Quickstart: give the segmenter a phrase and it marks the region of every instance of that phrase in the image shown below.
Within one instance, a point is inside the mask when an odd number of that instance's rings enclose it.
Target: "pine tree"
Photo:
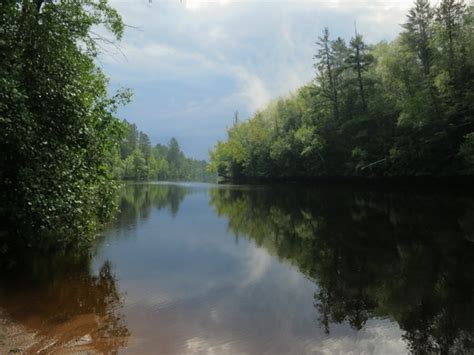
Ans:
[[[319,37],[316,43],[320,48],[314,58],[319,61],[314,65],[319,72],[320,83],[324,94],[332,102],[333,108],[333,113],[335,120],[339,120],[339,100],[335,77],[333,70],[334,62],[334,58],[328,28],[324,28],[322,36]]]
[[[448,65],[449,70],[452,71],[455,64],[454,61],[455,53],[454,44],[461,28],[466,6],[462,0],[442,0],[436,11],[436,22],[440,24],[447,39]]]
[[[368,48],[364,42],[362,35],[357,34],[357,30],[355,36],[355,37],[351,39],[350,44],[350,48],[351,52],[348,58],[348,64],[355,72],[357,76],[357,83],[360,97],[362,104],[363,110],[366,111],[367,109],[366,91],[364,86],[363,73],[367,71],[369,67],[374,61],[373,56],[368,52]]]
[[[407,16],[408,20],[403,26],[406,30],[405,36],[404,38],[409,47],[416,52],[421,62],[425,76],[429,75],[433,57],[432,54],[431,44],[432,34],[432,27],[431,27],[434,16],[434,12],[431,8],[429,0],[416,0],[415,5],[409,12]]]

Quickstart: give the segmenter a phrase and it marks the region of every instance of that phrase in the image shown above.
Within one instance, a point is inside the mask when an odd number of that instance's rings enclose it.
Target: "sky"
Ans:
[[[281,0],[277,1],[257,0],[151,0],[109,0],[112,6],[118,10],[127,26],[123,39],[114,47],[105,48],[98,61],[110,79],[110,89],[130,88],[134,94],[131,103],[119,110],[118,116],[136,124],[138,128],[148,134],[153,143],[166,143],[175,136],[186,156],[207,160],[209,151],[217,141],[226,138],[226,128],[231,126],[237,110],[241,119],[246,119],[277,97],[287,95],[314,78],[313,57],[317,49],[315,43],[324,27],[328,27],[333,38],[342,37],[349,40],[356,28],[371,43],[396,38],[412,0]]]

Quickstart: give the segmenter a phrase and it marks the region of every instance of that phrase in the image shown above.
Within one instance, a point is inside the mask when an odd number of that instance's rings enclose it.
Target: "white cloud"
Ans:
[[[317,343],[313,343],[309,348],[310,352],[326,355],[336,354],[370,355],[374,354],[397,355],[406,353],[406,344],[401,336],[403,332],[390,321],[370,320],[366,325],[363,331],[357,334],[357,337],[351,336],[335,338],[329,338]]]
[[[231,343],[217,344],[200,337],[193,337],[185,341],[185,345],[186,353],[195,354],[195,353],[206,354],[224,354],[235,353],[235,348],[233,352],[232,349]]]
[[[327,9],[347,11],[363,8],[368,9],[386,10],[395,8],[406,9],[410,7],[413,4],[414,0],[285,0],[287,1],[280,1],[289,5],[301,4],[312,7],[316,6],[320,9]],[[222,7],[231,4],[244,5],[248,6],[254,4],[258,1],[252,0],[183,0],[186,10],[196,11],[211,8],[214,10],[218,10]],[[275,3],[274,0],[258,0],[259,3],[270,4]]]
[[[196,11],[207,7],[216,5],[223,6],[228,4],[232,1],[228,0],[184,0],[186,8],[187,9],[192,11]]]
[[[363,8],[367,10],[386,10],[394,8],[401,8],[405,9],[410,7],[413,4],[414,0],[331,0],[327,1],[323,0],[308,0],[309,3],[317,4],[320,6],[338,10],[350,11],[355,9],[359,9]]]
[[[131,43],[124,42],[120,47],[120,56],[115,51],[114,55],[108,55],[103,57],[104,62],[117,66],[125,71],[135,68],[140,70],[143,79],[149,79],[148,73],[158,72],[162,69],[170,66],[180,70],[185,70],[191,66],[194,72],[198,68],[213,67],[214,63],[201,53],[177,47],[175,47],[154,41],[155,42]]]
[[[228,38],[227,34],[225,33],[223,29],[218,27],[213,27],[209,32],[209,38],[210,38],[212,42],[220,42]]]
[[[151,3],[146,0],[111,0],[127,24],[138,28],[128,28],[120,47],[125,57],[116,51],[101,57],[113,82],[136,90],[135,100],[140,101],[140,87],[150,89],[146,84],[153,82],[167,104],[156,107],[156,101],[141,101],[140,110],[127,118],[133,122],[138,116],[144,122],[150,122],[146,130],[155,124],[157,129],[170,122],[175,122],[167,130],[175,129],[174,136],[179,136],[183,127],[189,132],[205,129],[209,135],[207,146],[195,147],[196,155],[204,159],[209,148],[224,135],[228,119],[235,110],[251,114],[277,96],[285,95],[311,80],[314,76],[313,59],[316,38],[324,26],[329,26],[333,37],[341,36],[347,39],[353,34],[355,21],[359,31],[371,42],[393,38],[400,30],[399,24],[404,22],[406,10],[411,6],[412,0],[292,0],[282,1],[260,0],[217,0],[213,1],[195,0],[174,1],[170,0],[155,0]],[[176,117],[189,117],[186,122],[176,123]],[[181,91],[177,92],[170,82],[177,83]],[[150,112],[157,112],[153,117],[142,117]],[[191,126],[195,121],[199,126]],[[216,135],[221,130],[223,135]]]
[[[259,76],[245,68],[244,66],[232,65],[228,65],[229,70],[240,83],[241,90],[240,94],[244,97],[248,105],[248,109],[251,111],[255,111],[257,110],[266,104],[271,100],[271,96],[266,87],[265,83]]]

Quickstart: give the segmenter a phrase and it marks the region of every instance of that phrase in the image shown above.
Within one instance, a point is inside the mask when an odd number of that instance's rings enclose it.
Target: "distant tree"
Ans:
[[[122,157],[124,158],[131,154],[138,146],[139,136],[139,132],[136,125],[132,124],[128,126],[126,138],[123,145],[122,146]]]
[[[183,178],[181,169],[184,156],[176,139],[173,137],[168,144],[167,161],[168,161],[171,177],[175,179],[179,179]]]
[[[235,111],[233,124],[236,125],[239,123],[239,112],[237,111]]]
[[[143,154],[146,162],[148,162],[149,159],[151,154],[151,149],[152,149],[149,137],[145,133],[141,132],[139,134],[139,143],[138,141],[139,148]]]
[[[138,130],[135,124],[130,124],[126,122],[127,130],[127,138],[122,141],[120,146],[121,156],[110,156],[109,163],[114,172],[114,176],[120,179],[133,180],[182,180],[205,181],[213,181],[216,176],[212,173],[207,171],[207,162],[193,159],[186,157],[182,151],[177,140],[173,137],[168,145],[156,144],[153,148],[148,135]]]

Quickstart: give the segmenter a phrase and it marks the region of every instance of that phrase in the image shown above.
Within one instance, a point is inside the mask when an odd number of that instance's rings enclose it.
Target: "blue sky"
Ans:
[[[126,87],[132,89],[134,95],[131,104],[119,110],[119,116],[137,124],[138,128],[149,135],[153,143],[167,143],[171,137],[176,137],[185,153],[193,158],[207,159],[208,152],[217,141],[226,137],[226,127],[231,125],[236,110],[243,120],[276,97],[288,94],[314,78],[313,57],[316,50],[314,43],[324,27],[328,26],[333,37],[339,36],[349,39],[354,32],[354,23],[369,42],[393,39],[399,31],[412,0],[371,0],[337,0],[323,1],[315,0],[295,1],[217,0],[213,1],[187,0],[110,0],[111,4],[119,11],[128,27],[118,49],[108,48],[100,57],[100,63],[110,79],[111,88]]]

